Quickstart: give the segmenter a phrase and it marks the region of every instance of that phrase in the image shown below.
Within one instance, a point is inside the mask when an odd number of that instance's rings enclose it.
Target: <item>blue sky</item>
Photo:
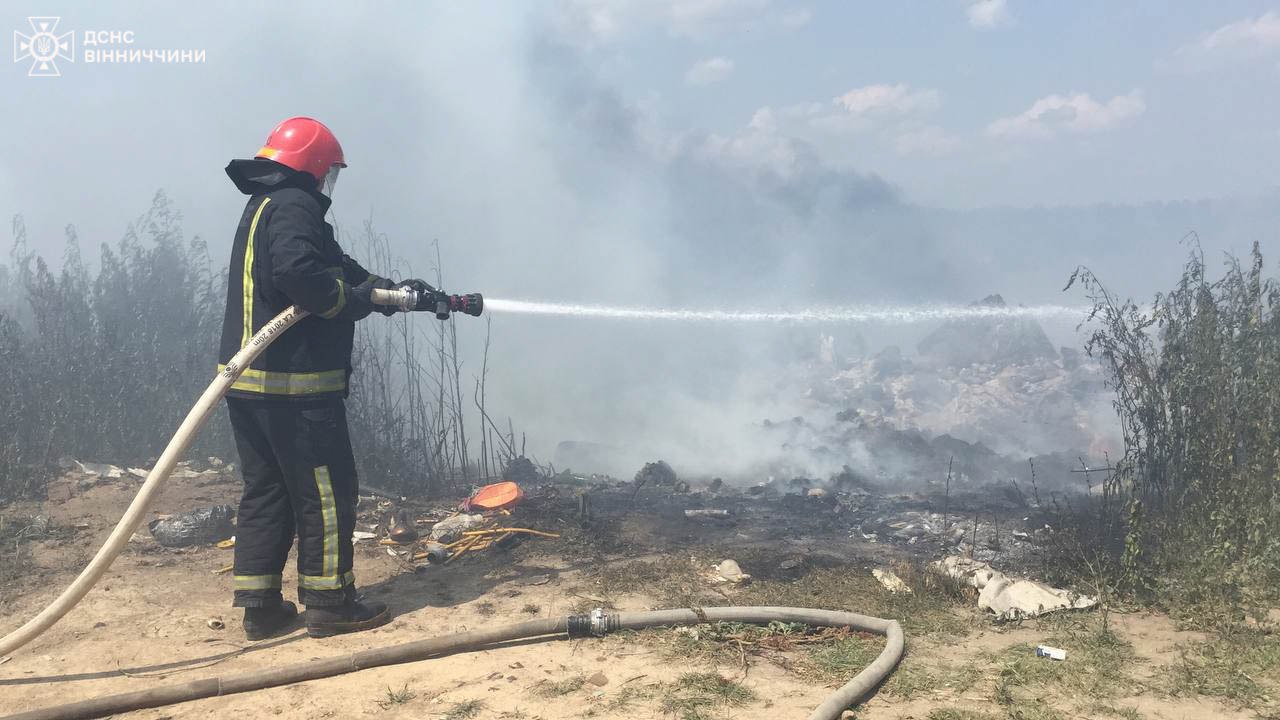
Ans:
[[[167,187],[206,234],[236,198],[221,204],[220,159],[249,148],[282,116],[307,112],[330,120],[358,159],[388,163],[386,141],[412,142],[420,163],[444,156],[467,168],[485,165],[501,153],[556,166],[561,157],[530,158],[503,143],[536,140],[529,127],[569,122],[560,107],[548,108],[531,56],[547,45],[569,59],[568,72],[617,103],[656,162],[691,149],[749,168],[789,173],[797,147],[812,154],[825,168],[881,176],[908,202],[948,208],[1129,203],[1258,195],[1272,190],[1280,147],[1280,5],[1257,2],[1025,2],[1017,0],[910,2],[807,2],[795,0],[561,0],[543,3],[277,3],[268,23],[249,1],[195,7],[143,2],[94,3],[23,0],[6,4],[8,24],[25,31],[28,15],[59,15],[66,29],[132,29],[141,47],[206,48],[209,60],[200,66],[65,66],[64,78],[28,79],[24,62],[8,64],[0,75],[7,111],[0,119],[0,214],[24,213],[36,225],[116,228],[159,187]],[[412,201],[408,169],[378,167],[385,181],[351,188],[355,216]],[[64,197],[51,204],[47,187],[82,200],[71,213]],[[474,192],[449,204],[475,205]]]
[[[777,132],[809,139],[831,160],[884,176],[920,203],[950,207],[1152,201],[1248,194],[1272,187],[1279,144],[1276,93],[1264,91],[1280,80],[1280,19],[1273,4],[1254,2],[1181,3],[1155,2],[859,2],[793,3],[675,0],[657,3],[580,2],[582,41],[599,60],[601,72],[674,129],[699,128],[731,137],[744,137],[755,111],[814,105],[805,116],[781,123]],[[1023,132],[996,133],[992,123],[1029,112],[1037,101],[1055,96],[1077,99],[1059,114],[1075,113],[1080,126],[1049,120],[1022,123]],[[849,92],[878,86],[897,88],[920,102],[894,105],[892,95],[850,119],[832,101]],[[717,71],[686,78],[692,67],[712,60]]]

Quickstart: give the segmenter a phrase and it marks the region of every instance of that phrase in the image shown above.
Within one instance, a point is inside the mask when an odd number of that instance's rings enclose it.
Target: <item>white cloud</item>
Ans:
[[[778,126],[777,119],[773,110],[771,107],[766,106],[756,110],[748,124],[748,128],[755,131],[769,133],[775,132]]]
[[[1025,111],[1018,115],[997,119],[987,127],[986,132],[991,137],[1032,138],[1045,138],[1054,136],[1060,132],[1081,133],[1101,131],[1121,125],[1141,115],[1146,108],[1141,92],[1135,90],[1125,95],[1119,95],[1104,103],[1100,103],[1087,94],[1078,93],[1067,96],[1053,94],[1037,100]]]
[[[757,126],[756,122],[763,110],[757,112],[750,127],[744,131],[730,136],[711,134],[701,142],[698,152],[705,157],[712,158],[728,166],[753,171],[764,170],[773,173],[782,178],[789,178],[802,171],[808,156],[804,151],[805,146],[802,141],[777,133],[772,125]]]
[[[1273,11],[1268,11],[1257,18],[1238,21],[1223,26],[1203,37],[1198,44],[1200,49],[1207,51],[1231,49],[1270,49],[1280,47],[1280,15]]]
[[[958,149],[961,143],[957,137],[936,126],[925,126],[919,128],[903,131],[894,140],[894,146],[897,152],[902,155],[928,155],[935,156],[948,154]]]
[[[903,84],[890,85],[876,84],[853,89],[833,99],[833,103],[853,115],[860,116],[879,113],[888,114],[906,114],[934,109],[939,105],[939,96],[937,91],[932,89],[914,90]]]
[[[973,27],[981,29],[988,29],[998,27],[1010,23],[1012,19],[1006,0],[979,0],[970,3],[966,10],[969,24]]]
[[[732,60],[722,57],[714,57],[694,63],[685,74],[685,82],[690,85],[707,85],[722,81],[730,75],[735,67]]]

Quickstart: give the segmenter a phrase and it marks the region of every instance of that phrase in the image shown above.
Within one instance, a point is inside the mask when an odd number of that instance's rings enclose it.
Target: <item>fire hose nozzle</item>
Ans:
[[[372,293],[372,299],[375,304],[392,306],[404,312],[419,310],[432,309],[440,320],[447,320],[451,313],[457,312],[478,317],[483,313],[483,296],[479,293],[452,295],[438,291],[431,291],[427,293],[420,293],[410,288],[406,287],[385,290],[375,289]]]
[[[453,295],[448,296],[448,303],[450,312],[460,312],[464,314],[479,317],[483,311],[483,296],[479,293],[469,293],[471,294]]]

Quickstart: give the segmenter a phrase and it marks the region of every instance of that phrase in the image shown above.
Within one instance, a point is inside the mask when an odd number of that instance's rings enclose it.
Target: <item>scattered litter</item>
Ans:
[[[211,618],[206,621],[206,625],[211,629],[217,631],[225,630],[225,623],[219,618]]]
[[[732,519],[732,514],[729,510],[708,508],[709,509],[693,509],[685,510],[684,513],[687,518],[703,520],[708,519]]]
[[[462,503],[461,509],[465,512],[495,510],[509,508],[519,503],[524,497],[523,491],[517,483],[508,481],[484,486],[475,491],[469,498]]]
[[[454,542],[462,538],[464,532],[474,529],[484,524],[485,518],[479,514],[459,514],[436,523],[431,530],[430,536],[432,540],[446,544]]]
[[[876,580],[890,592],[896,594],[900,593],[907,594],[912,593],[912,589],[897,575],[891,571],[875,568],[872,573]]]
[[[726,559],[716,566],[712,575],[713,581],[740,584],[747,582],[751,579],[750,575],[743,572],[737,562],[731,559]]]
[[[399,510],[391,514],[388,520],[388,538],[399,544],[409,544],[415,542],[418,538],[417,531],[405,510]]]
[[[191,479],[200,477],[206,473],[194,471],[186,462],[179,463],[171,472],[169,476],[173,479]],[[217,475],[216,471],[208,471],[208,474],[212,474]]]
[[[72,460],[83,474],[99,478],[114,479],[122,477],[124,471],[120,467],[104,463],[85,463],[77,460]]]
[[[223,549],[229,549],[234,548],[236,539],[234,535],[232,537],[225,540],[220,541],[216,543],[216,547]]]
[[[412,559],[415,561],[425,559],[431,564],[441,564],[447,562],[452,553],[446,546],[433,542],[429,542],[424,544],[422,551],[414,554]]]
[[[357,530],[352,533],[353,542],[357,542],[374,539],[377,537],[376,533]]]
[[[1036,657],[1045,657],[1059,661],[1065,661],[1067,656],[1066,650],[1044,645],[1038,645],[1036,648]]]
[[[141,479],[145,479],[149,474],[149,470],[141,468],[128,468],[127,470],[128,474]]]
[[[233,570],[234,566],[233,564],[228,564],[211,572],[216,575],[220,574],[224,574]]]
[[[236,511],[229,505],[217,505],[187,512],[169,518],[154,520],[148,526],[152,536],[162,545],[168,547],[180,547],[215,543],[219,541],[234,536],[234,526],[231,521]]]
[[[810,488],[806,493],[807,497],[814,498],[822,498],[827,497],[829,493],[826,489],[820,488]]]
[[[994,613],[997,620],[1012,620],[1037,617],[1050,612],[1069,609],[1087,609],[1097,604],[1096,598],[1075,593],[1068,590],[1054,588],[1031,580],[1011,578],[992,568],[986,563],[958,556],[948,556],[934,565],[945,574],[979,589],[978,608]]]
[[[992,612],[1000,619],[1007,620],[1035,617],[1050,612],[1068,609],[1087,609],[1097,604],[1096,598],[1082,595],[1063,589],[1053,588],[1038,582],[1023,579],[1015,580],[1001,575],[983,588],[979,596],[979,608]]]

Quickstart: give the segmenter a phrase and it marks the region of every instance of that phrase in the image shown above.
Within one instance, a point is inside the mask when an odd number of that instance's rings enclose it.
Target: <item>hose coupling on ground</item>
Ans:
[[[566,627],[569,638],[573,639],[587,637],[602,637],[608,633],[618,630],[620,626],[616,615],[610,615],[600,608],[596,608],[588,614],[570,615],[567,619]]]

